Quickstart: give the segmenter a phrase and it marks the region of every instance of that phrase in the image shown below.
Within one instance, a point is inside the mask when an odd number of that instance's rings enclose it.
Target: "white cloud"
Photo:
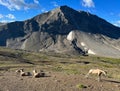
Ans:
[[[0,22],[4,23],[11,22],[15,21],[16,17],[12,14],[8,14],[6,15],[0,14]]]
[[[3,23],[14,22],[14,20],[1,20],[0,22]]]
[[[42,7],[41,12],[45,13],[48,12],[44,7],[43,9]]]
[[[38,0],[34,0],[34,3],[39,4],[39,1]]]
[[[0,15],[0,19],[4,17],[1,13]]]
[[[120,20],[119,20],[115,22],[114,21],[113,25],[118,26],[120,27]]]
[[[0,22],[3,23],[7,23],[9,21],[5,20],[1,20]]]
[[[0,0],[0,5],[2,5],[8,8],[8,9],[13,11],[14,10],[19,10],[23,9],[26,10],[32,8],[38,8],[39,7],[39,3],[38,0],[34,0],[34,3],[26,3],[25,0]]]
[[[93,0],[83,0],[82,2],[82,6],[90,8],[91,7],[95,7]]]
[[[9,14],[5,16],[10,19],[15,19],[15,16],[13,14]]]
[[[58,3],[54,1],[50,3],[55,7],[58,7],[60,5],[56,4]]]
[[[11,19],[15,19],[15,16],[12,14],[8,14],[6,15],[0,14],[0,19],[6,18]]]

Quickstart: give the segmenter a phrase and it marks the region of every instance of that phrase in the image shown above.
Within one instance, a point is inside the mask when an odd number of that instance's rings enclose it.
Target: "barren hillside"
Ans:
[[[120,28],[113,25],[103,19],[102,19],[95,15],[82,11],[77,11],[67,6],[62,6],[57,8],[46,13],[41,14],[34,17],[30,19],[23,21],[18,21],[10,23],[5,24],[0,26],[0,46],[3,46],[15,49],[19,49],[31,51],[36,51],[38,52],[43,51],[50,52],[50,51],[58,53],[76,54],[80,54],[84,55],[87,52],[89,54],[108,57],[120,58]]]

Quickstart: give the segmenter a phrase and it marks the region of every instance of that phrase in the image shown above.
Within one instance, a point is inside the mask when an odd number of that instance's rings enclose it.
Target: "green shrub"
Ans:
[[[86,88],[88,87],[82,84],[78,84],[78,85],[75,86],[80,89],[85,88]]]

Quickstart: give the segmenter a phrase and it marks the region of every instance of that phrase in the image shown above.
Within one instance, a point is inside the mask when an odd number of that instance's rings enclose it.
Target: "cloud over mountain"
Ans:
[[[115,26],[119,26],[120,28],[120,20],[119,20],[117,21],[116,21],[113,23]]]
[[[34,0],[34,3],[26,3],[25,0],[0,0],[0,4],[4,6],[10,10],[11,10],[11,11],[24,9],[25,10],[32,8],[38,8],[39,6],[39,1],[38,0]]]
[[[83,6],[86,7],[90,8],[91,7],[95,7],[93,0],[83,0],[82,3]]]
[[[12,14],[8,14],[6,15],[0,14],[0,22],[4,23],[11,22],[15,21],[16,17]]]
[[[57,2],[54,1],[50,3],[55,7],[58,7],[59,6]]]
[[[10,19],[15,19],[15,16],[13,14],[9,14],[5,16]]]

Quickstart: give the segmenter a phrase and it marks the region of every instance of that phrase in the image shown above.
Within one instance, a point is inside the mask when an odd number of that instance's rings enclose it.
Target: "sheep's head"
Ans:
[[[107,76],[107,71],[104,71],[104,75]]]
[[[35,70],[33,70],[33,73],[37,73],[37,71]]]
[[[20,70],[16,70],[16,73],[20,73]]]
[[[18,70],[16,70],[16,73],[19,73],[24,71],[24,69],[22,68]]]
[[[24,72],[24,69],[20,69],[20,72]]]

